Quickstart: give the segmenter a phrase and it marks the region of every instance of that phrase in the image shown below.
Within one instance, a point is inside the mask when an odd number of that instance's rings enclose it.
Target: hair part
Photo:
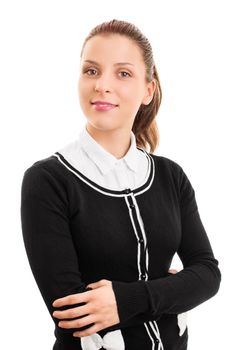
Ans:
[[[134,132],[137,146],[146,150],[151,153],[154,153],[159,143],[159,133],[157,125],[156,118],[161,102],[162,96],[162,92],[158,73],[154,61],[152,48],[150,42],[134,24],[125,21],[113,19],[113,20],[98,25],[92,29],[84,41],[81,51],[81,58],[86,43],[88,40],[97,35],[119,34],[127,37],[137,44],[142,54],[146,69],[146,81],[150,82],[155,78],[156,86],[151,102],[147,105],[141,104],[138,110],[133,123],[132,130]]]

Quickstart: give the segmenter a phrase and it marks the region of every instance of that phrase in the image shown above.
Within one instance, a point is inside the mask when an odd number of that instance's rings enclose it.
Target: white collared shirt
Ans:
[[[79,134],[77,139],[59,150],[59,151],[73,166],[88,178],[103,187],[115,190],[121,190],[127,188],[135,189],[144,183],[149,171],[149,163],[145,153],[136,147],[136,139],[134,134],[131,129],[130,137],[131,141],[130,147],[124,157],[118,159],[110,153],[95,140],[88,132],[85,125]]]

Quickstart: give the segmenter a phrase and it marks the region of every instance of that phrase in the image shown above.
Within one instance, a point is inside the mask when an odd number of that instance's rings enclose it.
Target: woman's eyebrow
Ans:
[[[115,63],[114,66],[123,65],[130,65],[135,66],[131,63],[127,62],[117,62],[119,63]],[[86,60],[83,62],[87,62],[93,64],[99,65],[99,63],[95,61],[91,60]]]

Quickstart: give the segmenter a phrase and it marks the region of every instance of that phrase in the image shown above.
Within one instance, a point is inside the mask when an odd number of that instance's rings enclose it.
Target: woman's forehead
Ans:
[[[129,39],[125,37],[118,35],[114,35],[105,37],[98,35],[87,41],[83,51],[82,58],[81,57],[82,63],[90,63],[99,65],[111,62],[113,66],[121,65],[125,64],[132,68],[140,61],[143,63],[142,55],[136,43]]]

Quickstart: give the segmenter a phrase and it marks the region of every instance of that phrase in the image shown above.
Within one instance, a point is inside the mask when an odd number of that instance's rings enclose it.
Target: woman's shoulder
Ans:
[[[163,155],[159,155],[150,153],[150,154],[154,160],[155,168],[155,174],[157,170],[157,175],[164,179],[165,180],[166,179],[171,183],[169,179],[170,179],[174,180],[172,181],[178,188],[189,187],[191,188],[192,186],[190,179],[190,173],[179,161],[175,160]]]
[[[58,155],[61,156],[65,155],[68,160],[69,158],[70,153],[75,152],[76,152],[77,155],[78,145],[77,139],[75,139],[64,145],[57,150],[46,157],[37,160],[32,163],[29,167],[25,169],[25,172],[30,173],[40,173],[44,171],[47,171],[54,174],[61,174],[65,173],[66,175],[66,169],[62,164],[62,163],[59,159]]]
[[[33,162],[30,166],[26,167],[23,173],[22,182],[22,189],[29,189],[34,192],[37,191],[38,193],[41,191],[47,190],[52,187],[58,191],[63,191],[69,185],[70,181],[70,174],[67,170],[59,161],[55,154],[52,154],[47,157],[41,158]]]
[[[42,158],[39,159],[34,161],[31,165],[26,168],[25,169],[24,174],[39,174],[46,171],[52,173],[50,174],[57,172],[61,169],[60,164],[55,154],[51,154],[50,156]]]
[[[172,171],[179,172],[177,173],[183,172],[183,168],[179,162],[166,156],[157,154],[149,153],[152,158],[154,159],[155,165],[156,166],[160,168],[161,170]]]

